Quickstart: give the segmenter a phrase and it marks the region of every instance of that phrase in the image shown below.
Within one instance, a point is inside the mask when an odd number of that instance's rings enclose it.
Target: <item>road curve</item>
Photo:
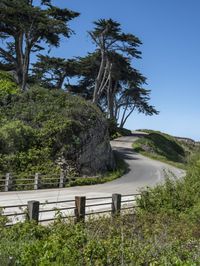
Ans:
[[[109,196],[114,193],[126,194],[130,194],[138,192],[139,188],[149,186],[153,186],[158,183],[164,181],[165,172],[170,172],[174,173],[177,177],[184,176],[184,171],[168,165],[164,163],[147,158],[141,155],[134,152],[132,148],[132,144],[137,138],[136,134],[135,136],[122,137],[110,142],[113,148],[113,149],[120,153],[123,157],[129,166],[129,171],[120,178],[110,182],[103,184],[88,186],[83,186],[67,188],[55,189],[49,189],[33,191],[22,191],[4,192],[0,193],[0,204],[1,206],[22,204],[26,204],[28,200],[38,200],[41,202],[49,201],[65,200],[72,199],[76,196],[84,195],[88,197],[94,197]]]

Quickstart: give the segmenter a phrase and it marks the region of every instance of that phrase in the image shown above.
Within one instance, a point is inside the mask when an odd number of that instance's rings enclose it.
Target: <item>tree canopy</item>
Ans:
[[[151,90],[145,89],[146,79],[134,66],[134,61],[141,58],[141,52],[139,48],[142,43],[138,37],[130,33],[126,33],[123,31],[120,23],[111,19],[100,19],[94,22],[94,28],[88,33],[95,46],[95,50],[83,57],[75,57],[72,59],[51,56],[46,50],[48,46],[51,51],[51,47],[59,47],[62,35],[68,39],[73,32],[69,27],[68,22],[80,14],[65,8],[60,8],[52,4],[51,0],[41,0],[40,2],[32,0],[0,0],[0,38],[2,41],[0,48],[0,70],[12,71],[12,75],[23,92],[27,90],[29,85],[34,83],[46,88],[57,89],[64,89],[70,93],[80,95],[86,99],[91,101],[101,109],[105,113],[107,118],[113,120],[122,127],[134,110],[149,115],[158,114],[158,111],[149,103]],[[36,53],[37,59],[30,68],[31,54]]]
[[[72,32],[68,25],[68,22],[79,15],[78,13],[64,8],[64,10],[53,5],[50,0],[42,0],[39,6],[35,4],[33,0],[0,0],[0,37],[3,41],[4,45],[0,47],[1,68],[12,70],[15,72],[17,83],[21,86],[22,91],[26,90],[31,53],[39,52],[44,49],[43,42],[50,46],[58,47],[60,43],[60,37],[63,36],[68,38]]]
[[[77,64],[75,60],[71,59],[65,60],[67,59],[57,57],[53,57],[41,55],[39,55],[38,58],[39,60],[34,64],[33,65],[33,74],[31,78],[34,82],[38,82],[41,86],[49,88],[61,89],[65,83],[65,80],[76,75],[76,68]]]

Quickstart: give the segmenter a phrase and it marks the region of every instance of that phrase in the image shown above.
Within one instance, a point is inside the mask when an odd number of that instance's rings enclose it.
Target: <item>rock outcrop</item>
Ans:
[[[107,126],[105,122],[103,123],[99,121],[98,121],[95,126],[96,127],[91,128],[87,131],[81,134],[80,138],[82,143],[77,159],[77,164],[79,165],[80,173],[84,175],[95,175],[101,172],[101,173],[114,168],[115,167],[115,163],[112,150],[110,144],[108,130]]]

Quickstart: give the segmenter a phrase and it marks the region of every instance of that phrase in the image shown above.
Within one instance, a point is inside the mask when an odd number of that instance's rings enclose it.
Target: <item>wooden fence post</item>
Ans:
[[[29,201],[27,202],[28,212],[28,218],[30,221],[34,221],[32,220],[36,221],[37,224],[39,220],[39,208],[40,202],[38,201]]]
[[[120,214],[121,206],[121,194],[112,194],[112,215]]]
[[[6,173],[5,186],[5,192],[10,191],[12,188],[12,177],[10,173]]]
[[[63,188],[64,187],[65,179],[65,175],[63,170],[61,170],[60,173],[60,179],[59,184],[59,188]]]
[[[76,196],[75,199],[75,222],[84,222],[85,220],[85,213],[86,197],[84,196]]]
[[[39,188],[39,173],[35,173],[34,184],[34,190],[40,189]]]

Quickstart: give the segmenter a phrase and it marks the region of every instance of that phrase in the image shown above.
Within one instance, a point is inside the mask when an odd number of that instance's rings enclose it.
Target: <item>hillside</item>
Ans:
[[[61,168],[66,171],[68,175],[94,175],[105,172],[114,168],[115,164],[111,148],[109,142],[109,137],[107,123],[100,110],[94,105],[77,96],[73,96],[61,90],[49,90],[38,87],[34,87],[23,93],[16,92],[0,96],[0,173],[4,174],[7,172],[11,172],[17,175],[22,174],[26,176],[38,172],[44,174],[51,173],[51,174],[59,172]]]
[[[198,146],[193,142],[188,142],[158,131],[148,130],[141,130],[149,134],[140,138],[135,142],[133,143],[133,147],[135,151],[140,153],[146,156],[172,164],[179,167],[185,167],[191,155],[197,151],[198,150]]]

